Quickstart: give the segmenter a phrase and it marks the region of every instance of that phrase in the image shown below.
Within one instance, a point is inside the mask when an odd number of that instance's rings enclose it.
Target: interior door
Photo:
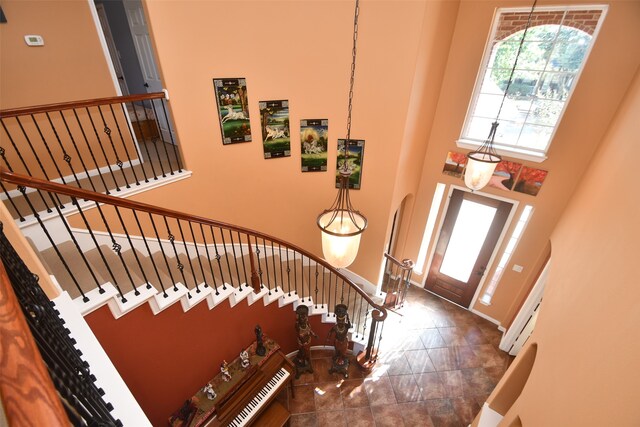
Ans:
[[[425,288],[453,302],[465,307],[469,306],[482,277],[512,208],[513,204],[464,191],[455,188],[451,194],[449,204],[426,281]]]
[[[160,92],[163,90],[163,84],[160,77],[150,37],[145,18],[144,10],[140,0],[124,0],[123,2],[125,9],[135,48],[145,82],[145,86],[147,93]],[[167,119],[164,111],[156,101],[155,106],[156,106],[155,113],[158,117],[158,125],[164,142],[172,142],[170,132],[173,132],[172,125]],[[173,141],[175,141],[175,135],[173,135]],[[147,107],[152,108],[149,104]]]
[[[100,3],[96,3],[96,9],[102,30],[104,35],[108,50],[121,91],[121,95],[128,95],[129,91],[125,80],[122,66],[120,60],[118,51],[115,44],[104,7],[104,4]]]

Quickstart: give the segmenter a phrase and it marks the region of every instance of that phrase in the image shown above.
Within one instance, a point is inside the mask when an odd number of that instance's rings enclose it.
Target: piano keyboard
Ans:
[[[231,427],[239,427],[248,425],[265,403],[269,401],[271,397],[279,387],[291,374],[284,367],[279,370],[257,394],[233,420],[228,425]]]

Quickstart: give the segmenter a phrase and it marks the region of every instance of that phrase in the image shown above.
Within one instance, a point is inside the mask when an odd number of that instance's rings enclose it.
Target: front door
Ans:
[[[451,194],[449,204],[426,281],[425,288],[453,302],[465,307],[469,306],[482,277],[512,208],[513,204],[464,191],[455,188]]]

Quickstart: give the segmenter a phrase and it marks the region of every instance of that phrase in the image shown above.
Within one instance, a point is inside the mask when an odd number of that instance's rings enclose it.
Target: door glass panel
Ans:
[[[469,280],[474,264],[475,264],[497,210],[496,208],[465,200],[463,200],[452,233],[449,243],[446,250],[440,270],[440,273],[465,283]]]

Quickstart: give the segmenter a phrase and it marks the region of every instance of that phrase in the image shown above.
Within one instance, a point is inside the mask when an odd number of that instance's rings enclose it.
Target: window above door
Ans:
[[[499,124],[493,144],[501,153],[511,157],[540,162],[545,159],[553,138],[594,42],[608,6],[590,6],[544,7],[536,8],[520,54],[511,85],[498,119]],[[481,145],[487,137],[498,112],[528,19],[529,9],[511,8],[497,10],[472,97],[458,145],[463,148],[474,149]]]

